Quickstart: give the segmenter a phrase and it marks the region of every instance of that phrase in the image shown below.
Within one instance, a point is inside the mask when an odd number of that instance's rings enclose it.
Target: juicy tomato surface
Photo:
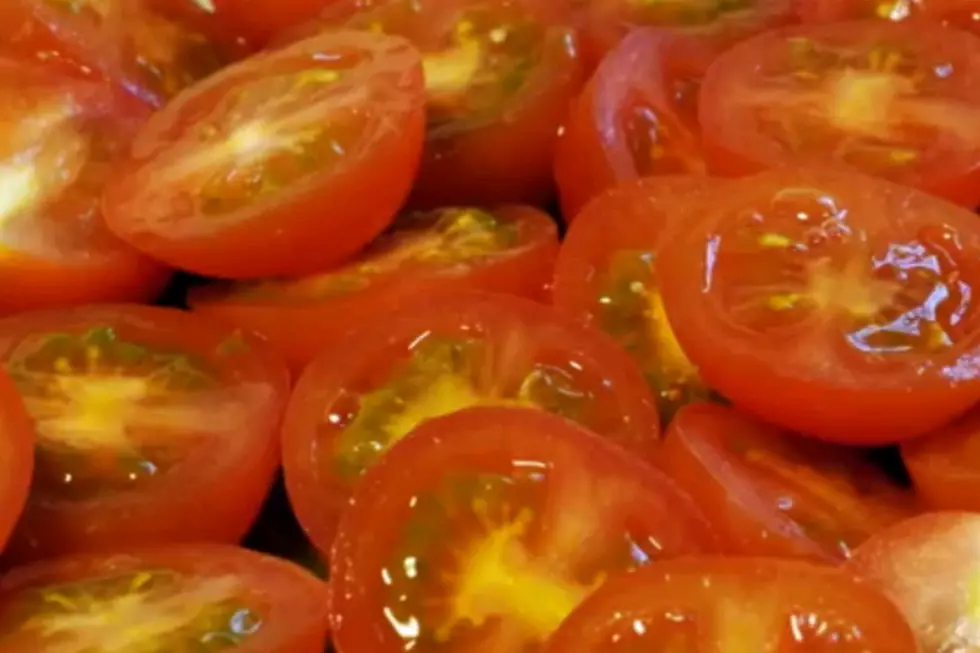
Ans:
[[[98,83],[66,78],[31,64],[0,57],[0,261],[0,313],[98,301],[139,301],[153,299],[170,276],[167,270],[139,254],[112,235],[104,225],[99,197],[115,166],[149,112],[138,101]]]
[[[660,464],[712,517],[712,522],[727,550],[746,555],[799,556],[833,563],[849,558],[855,548],[873,534],[915,514],[913,496],[897,487],[879,468],[867,460],[863,451],[793,436],[748,418],[729,408],[711,404],[692,404],[681,409],[671,424],[660,455]]]
[[[418,53],[405,40],[364,32],[336,31],[253,57],[224,69],[180,96],[151,118],[139,133],[123,168],[107,189],[104,202],[109,227],[132,245],[178,267],[210,276],[238,278],[314,272],[346,259],[386,228],[394,218],[411,185],[422,144],[424,121],[424,94]]]
[[[94,306],[38,313],[26,313],[0,321],[0,359],[16,385],[33,422],[36,439],[36,464],[28,505],[6,552],[18,561],[65,553],[117,550],[123,547],[187,541],[236,541],[244,535],[260,509],[279,462],[278,425],[288,394],[288,375],[283,363],[237,333],[210,325],[194,315],[170,309],[138,306]]]
[[[713,539],[696,506],[665,476],[598,436],[553,414],[517,408],[474,408],[426,423],[397,445],[367,472],[342,518],[331,562],[334,598],[330,621],[338,650],[385,653],[399,651],[537,651],[568,614],[611,574],[670,557],[712,551]]]
[[[901,448],[902,459],[913,481],[917,493],[923,497],[926,504],[935,509],[980,511],[980,411],[974,409],[962,418],[927,435],[903,444]]]
[[[552,164],[559,126],[566,117],[570,101],[584,81],[574,36],[567,26],[567,12],[558,0],[383,0],[379,2],[340,2],[330,5],[317,22],[318,27],[338,26],[381,31],[406,37],[421,50],[428,101],[427,141],[421,168],[413,190],[412,205],[425,208],[459,204],[491,205],[504,202],[545,203],[552,193]]]
[[[824,25],[806,25],[769,32],[735,46],[716,61],[703,81],[699,109],[706,152],[713,171],[724,174],[742,174],[789,163],[816,162],[844,165],[927,191],[973,208],[980,200],[980,40],[971,34],[928,24],[862,21]]]
[[[838,570],[796,561],[760,558],[726,559],[704,558],[666,561],[610,580],[579,606],[555,633],[547,649],[548,653],[638,653],[654,650],[675,653],[715,653],[723,651],[769,651],[781,653],[917,653],[915,638],[898,610],[880,593]]]
[[[663,306],[656,267],[659,249],[680,201],[704,191],[711,183],[706,178],[690,176],[663,176],[624,182],[590,202],[568,231],[559,252],[552,292],[554,305],[575,319],[582,320],[609,333],[625,348],[639,365],[656,397],[661,417],[668,421],[680,405],[709,395],[709,390],[700,380],[697,370],[687,357],[675,338]]]
[[[565,131],[559,138],[554,167],[555,178],[558,183],[563,216],[571,222],[587,201],[618,182],[653,175],[676,174],[704,174],[707,168],[701,150],[697,119],[696,98],[701,77],[713,58],[712,52],[689,41],[655,28],[635,30],[606,56],[574,105]]]
[[[0,50],[83,77],[107,80],[132,93],[154,107],[160,107],[181,90],[216,71],[230,61],[230,55],[197,31],[156,11],[147,0],[5,0],[0,8],[0,20],[5,27],[5,36]]]
[[[544,301],[558,251],[557,227],[548,215],[525,206],[506,206],[492,209],[450,208],[401,215],[387,232],[378,238],[365,251],[339,268],[301,278],[218,284],[203,287],[190,294],[189,301],[194,310],[256,332],[278,349],[297,373],[322,350],[341,342],[348,334],[376,321],[384,321],[393,310],[416,301],[466,289],[505,293]]]
[[[295,388],[284,422],[284,464],[287,488],[296,513],[314,543],[324,551],[330,548],[338,514],[366,469],[375,464],[383,452],[426,420],[474,406],[519,406],[541,409],[579,423],[644,459],[651,459],[658,445],[659,422],[654,402],[640,375],[626,355],[601,333],[572,324],[548,307],[505,297],[467,295],[414,307],[344,340],[338,347],[326,351],[309,366]]]
[[[845,568],[882,590],[902,611],[919,639],[920,649],[923,653],[970,652],[980,648],[980,567],[977,556],[977,543],[980,539],[980,515],[975,513],[935,512],[905,521],[877,535],[858,548],[855,555]]]
[[[973,213],[912,189],[841,169],[798,167],[774,170],[730,182],[693,200],[684,210],[684,228],[662,245],[658,267],[666,313],[682,348],[697,366],[705,382],[747,412],[789,430],[845,443],[866,445],[901,441],[936,429],[967,410],[980,396],[980,373],[976,365],[980,320],[974,298],[980,279],[980,224]]]
[[[33,472],[34,462],[34,436],[33,427],[17,389],[6,374],[0,373],[0,552],[3,550],[26,502]]]
[[[935,22],[945,25],[949,25],[980,33],[980,2],[976,0],[798,0],[797,14],[803,22],[837,22],[860,19],[877,19],[897,22],[909,20],[914,21]]]
[[[18,568],[0,578],[0,653],[90,653],[94,651],[138,653],[193,653],[219,651],[242,653],[322,653],[327,639],[329,592],[326,584],[292,563],[231,546],[197,544],[115,554],[74,556]]]
[[[189,19],[212,24],[227,37],[234,35],[252,45],[261,47],[272,41],[280,33],[294,29],[317,16],[329,2],[325,0],[154,0],[158,3],[168,5],[172,11],[178,11]]]

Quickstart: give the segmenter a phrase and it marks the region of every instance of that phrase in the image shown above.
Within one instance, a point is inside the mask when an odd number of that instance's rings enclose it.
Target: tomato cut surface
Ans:
[[[904,444],[901,449],[902,458],[915,486],[916,490],[930,507],[935,509],[980,511],[980,411],[974,409],[964,417],[938,430]]]
[[[714,171],[727,174],[740,174],[793,162],[805,161],[841,164],[939,195],[972,208],[980,201],[980,62],[980,41],[970,34],[929,24],[866,21],[842,24],[797,26],[767,33],[733,47],[712,66],[702,85],[700,115],[706,150]]]
[[[322,653],[327,640],[329,591],[325,583],[289,562],[230,546],[195,544],[116,554],[74,556],[15,569],[0,580],[0,653],[90,653],[94,651],[138,653],[182,653],[224,651],[239,653]]]
[[[190,302],[195,310],[259,333],[277,348],[298,372],[322,350],[342,341],[348,334],[376,321],[383,321],[397,307],[463,289],[499,292],[540,300],[545,299],[558,249],[557,228],[545,213],[525,206],[505,206],[488,210],[472,208],[449,208],[404,214],[364,252],[340,268],[300,278],[212,285],[190,294]]]
[[[555,634],[547,649],[548,653],[612,653],[640,651],[669,651],[673,653],[711,653],[735,651],[771,651],[781,653],[914,653],[918,650],[913,636],[898,610],[881,594],[837,570],[794,561],[761,558],[729,559],[706,558],[663,562],[610,580],[576,609]]]
[[[857,450],[792,436],[743,416],[729,408],[708,404],[694,404],[682,408],[671,424],[661,454],[662,467],[710,514],[727,550],[740,554],[806,557],[831,562],[847,559],[856,547],[874,533],[914,514],[914,496],[900,489]]]
[[[0,359],[17,386],[35,425],[37,461],[28,506],[7,551],[18,560],[70,552],[118,550],[122,547],[184,541],[238,541],[257,514],[279,463],[277,429],[289,387],[285,365],[239,334],[216,327],[177,310],[131,306],[106,306],[24,314],[0,321]]]
[[[980,278],[980,224],[973,213],[911,189],[843,170],[799,167],[771,171],[726,184],[693,200],[684,210],[684,226],[662,246],[658,268],[666,311],[679,342],[708,384],[749,413],[790,430],[851,444],[892,443],[934,430],[968,409],[980,396],[980,372],[976,366],[980,322],[974,297]]]
[[[16,388],[6,374],[0,373],[0,552],[2,552],[26,502],[34,465],[34,442],[32,425]]]
[[[980,34],[980,2],[972,0],[799,0],[797,12],[803,22],[837,22],[860,19],[874,19],[898,22],[904,21],[931,22],[963,28]]]
[[[653,456],[660,428],[655,406],[642,378],[627,356],[602,334],[574,324],[547,307],[510,298],[485,295],[459,295],[440,302],[430,302],[388,317],[384,324],[368,326],[322,354],[307,369],[295,388],[284,424],[284,463],[287,487],[299,519],[318,548],[329,550],[337,515],[361,475],[391,445],[431,418],[479,405],[534,407],[576,421],[646,459]]]
[[[555,415],[519,408],[475,408],[430,421],[393,447],[364,477],[342,519],[331,563],[334,597],[331,622],[338,650],[405,651],[536,651],[567,615],[612,573],[670,557],[713,550],[712,538],[698,509],[666,477],[601,438]]]
[[[355,253],[392,221],[410,187],[421,149],[424,115],[420,55],[405,40],[369,33],[336,31],[234,64],[177,98],[150,120],[139,133],[124,168],[107,190],[104,204],[109,225],[119,236],[143,250],[178,267],[213,276],[237,278],[315,272],[336,263]]]

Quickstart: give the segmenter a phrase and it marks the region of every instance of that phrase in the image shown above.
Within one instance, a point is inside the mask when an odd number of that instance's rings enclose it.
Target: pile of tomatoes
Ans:
[[[980,226],[980,0],[0,0],[0,576],[0,653],[433,653],[966,653],[980,648]],[[312,562],[275,547],[294,515]]]

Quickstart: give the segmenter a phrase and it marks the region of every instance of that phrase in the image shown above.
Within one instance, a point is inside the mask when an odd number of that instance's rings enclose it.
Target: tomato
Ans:
[[[363,253],[338,269],[294,279],[280,279],[206,286],[192,293],[189,299],[194,310],[259,333],[285,356],[297,373],[320,351],[342,341],[349,333],[375,321],[384,321],[395,307],[406,306],[417,300],[468,288],[545,299],[558,248],[556,225],[547,215],[530,207],[507,206],[486,210],[471,208],[450,208],[404,214]]]
[[[331,620],[337,650],[385,653],[400,651],[536,651],[566,616],[612,573],[681,555],[712,551],[713,539],[697,507],[666,477],[592,433],[546,412],[514,408],[474,408],[422,424],[410,437],[395,445],[363,478],[341,520],[331,562],[334,597]]]
[[[678,343],[669,324],[658,289],[659,281],[655,269],[658,250],[678,203],[708,188],[710,182],[704,178],[691,176],[663,176],[624,182],[590,203],[568,231],[558,256],[553,291],[554,304],[569,315],[598,327],[612,335],[637,361],[656,396],[661,416],[668,420],[680,405],[710,394]]]
[[[875,536],[859,548],[846,567],[883,591],[902,611],[919,639],[920,649],[923,653],[973,651],[980,645],[980,583],[980,567],[977,563],[976,547],[980,532],[980,515],[972,513],[938,512],[926,514],[899,524]]]
[[[0,359],[18,388],[33,422],[37,439],[35,471],[28,505],[7,551],[19,560],[76,552],[118,550],[123,547],[185,541],[237,541],[247,530],[260,509],[280,460],[277,430],[288,391],[288,377],[283,363],[237,333],[216,327],[193,315],[170,309],[135,306],[94,306],[39,313],[26,313],[0,321]]]
[[[32,425],[16,388],[6,374],[0,373],[0,552],[2,552],[25,504],[33,472],[34,460],[33,448],[34,444]]]
[[[548,653],[611,653],[623,651],[669,651],[673,653],[714,653],[720,651],[777,651],[781,653],[869,653],[917,653],[915,638],[899,612],[883,595],[839,571],[801,562],[760,558],[736,559],[707,558],[664,562],[610,580],[578,607],[556,632],[547,649]]]
[[[325,551],[331,545],[337,516],[358,479],[386,449],[426,420],[473,406],[488,405],[533,407],[557,414],[580,423],[645,459],[652,458],[658,444],[659,426],[655,405],[638,371],[626,355],[602,334],[574,324],[549,308],[513,298],[468,293],[407,309],[376,325],[365,324],[336,347],[326,351],[308,367],[295,388],[284,422],[284,465],[287,487],[296,513],[314,543]]]
[[[216,71],[229,61],[229,56],[203,35],[153,10],[145,0],[4,0],[0,13],[0,20],[5,26],[5,39],[0,49],[78,75],[108,79],[155,107],[159,107],[181,90]]]
[[[864,445],[895,442],[933,430],[962,413],[980,398],[980,373],[975,362],[980,350],[980,316],[974,298],[980,283],[980,224],[973,213],[915,190],[841,169],[798,167],[774,170],[731,182],[692,200],[683,211],[684,228],[662,245],[658,268],[667,315],[679,342],[707,384],[747,412],[782,427],[834,441]]]
[[[700,116],[707,156],[715,173],[742,174],[789,163],[818,162],[845,165],[932,193],[972,207],[980,201],[980,71],[980,40],[969,34],[928,24],[868,21],[843,24],[810,25],[769,32],[736,46],[716,61],[705,78],[701,89]]]
[[[974,409],[964,417],[925,436],[903,444],[901,450],[903,460],[917,491],[932,508],[948,510],[966,510],[980,512],[980,410]]]
[[[202,14],[218,25],[226,33],[238,34],[249,42],[259,46],[267,44],[277,33],[294,28],[315,17],[325,6],[331,4],[326,0],[156,0],[168,4],[185,15],[196,16],[198,20],[202,20]]]
[[[714,525],[730,551],[740,554],[805,557],[831,562],[845,560],[868,536],[914,514],[912,496],[901,490],[858,450],[792,436],[743,416],[729,408],[705,403],[689,405],[681,409],[671,424],[661,454],[662,467],[712,516]]]
[[[237,653],[323,653],[328,631],[328,585],[289,562],[230,546],[196,544],[114,554],[75,556],[19,568],[0,579],[0,653],[80,653],[92,651],[175,651],[233,650]]]
[[[798,0],[798,15],[805,22],[838,22],[857,19],[878,19],[898,22],[907,20],[933,22],[969,29],[975,33],[980,32],[980,3],[976,0]]]
[[[419,56],[405,40],[367,33],[337,31],[273,52],[260,54],[223,70],[181,96],[149,120],[135,140],[125,166],[107,188],[104,204],[109,225],[118,235],[140,249],[176,266],[206,275],[237,278],[314,272],[346,259],[383,230],[392,221],[411,185],[423,140],[424,102]]]

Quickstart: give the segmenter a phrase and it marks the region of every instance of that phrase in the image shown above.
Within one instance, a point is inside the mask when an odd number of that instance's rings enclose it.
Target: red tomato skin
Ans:
[[[40,333],[63,333],[108,324],[118,329],[147,333],[157,341],[184,342],[190,352],[213,352],[231,337],[240,339],[244,353],[237,374],[263,384],[270,391],[260,416],[257,412],[250,446],[231,467],[208,456],[208,464],[226,468],[219,478],[211,478],[203,469],[200,477],[163,478],[145,492],[117,493],[109,498],[78,501],[42,497],[34,490],[4,554],[17,564],[68,554],[113,552],[120,549],[192,542],[234,543],[240,541],[258,516],[280,462],[280,446],[276,433],[289,393],[289,378],[284,363],[259,342],[179,310],[135,305],[90,305],[82,307],[21,314],[0,321],[0,358],[5,364],[23,337]]]
[[[26,503],[34,465],[34,445],[33,426],[24,406],[17,389],[6,373],[0,373],[0,446],[0,461],[3,467],[0,477],[0,553],[2,553]]]
[[[938,510],[956,510],[980,512],[980,447],[980,411],[974,409],[964,416],[932,433],[905,443],[901,447],[902,459],[912,479],[916,491],[931,508]]]
[[[911,2],[904,0],[883,3],[872,0],[798,0],[797,15],[802,23],[825,23],[874,18],[896,22],[910,21],[939,24],[956,27],[980,34],[980,5],[974,0],[915,0]],[[883,9],[889,11],[884,17],[878,12]]]
[[[175,267],[207,276],[235,279],[251,279],[272,276],[296,276],[326,269],[352,256],[391,223],[409,191],[418,166],[424,131],[423,81],[419,54],[403,39],[342,30],[304,41],[282,50],[261,54],[229,67],[182,94],[147,123],[137,137],[125,167],[131,174],[121,176],[105,191],[104,208],[109,226],[118,236],[140,250]],[[192,128],[201,114],[239,91],[249,74],[268,75],[282,63],[319,57],[337,50],[364,50],[374,56],[374,73],[394,75],[376,96],[378,103],[390,102],[394,111],[383,118],[399,129],[385,128],[375,135],[369,151],[320,177],[301,182],[302,187],[241,210],[227,229],[198,225],[183,230],[147,221],[141,211],[140,184],[152,177],[155,151]]]

